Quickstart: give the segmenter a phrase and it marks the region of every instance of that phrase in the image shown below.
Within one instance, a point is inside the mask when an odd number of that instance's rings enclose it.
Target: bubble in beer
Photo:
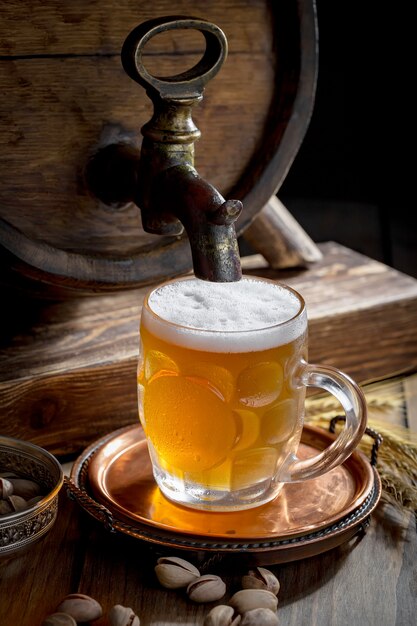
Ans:
[[[155,377],[148,385],[144,399],[144,409],[146,416],[146,432],[158,454],[170,465],[185,472],[197,472],[209,469],[223,462],[236,440],[236,426],[231,412],[220,398],[210,389],[182,376]],[[222,419],[214,421],[213,416],[222,415]]]
[[[297,407],[297,402],[293,399],[288,398],[276,404],[267,410],[264,414],[261,421],[261,434],[263,441],[267,444],[272,445],[286,441],[290,438],[298,422]]]
[[[240,403],[246,406],[253,407],[260,407],[268,405],[277,400],[281,393],[283,382],[283,370],[281,365],[276,362],[263,362],[247,368],[239,374],[237,382],[237,390]]]
[[[178,374],[179,370],[178,365],[167,355],[157,350],[151,350],[146,354],[145,365],[145,376],[146,380],[150,380],[154,375],[159,373],[164,372],[172,374]]]

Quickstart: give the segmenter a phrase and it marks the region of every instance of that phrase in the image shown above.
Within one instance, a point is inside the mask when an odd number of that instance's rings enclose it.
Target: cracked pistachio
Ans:
[[[0,498],[0,515],[5,515],[13,512],[13,509],[11,504],[6,500],[1,500]]]
[[[50,615],[42,622],[42,626],[77,626],[77,623],[73,617],[66,613],[59,612]]]
[[[239,626],[241,619],[241,615],[235,615],[235,611],[232,607],[225,605],[218,605],[211,609],[211,611],[207,615],[204,622],[204,626]]]
[[[185,587],[200,576],[200,572],[194,565],[187,561],[178,557],[162,557],[159,558],[155,567],[155,573],[161,585],[166,588],[171,589],[177,589]]]
[[[6,478],[0,477],[0,499],[4,499],[8,497],[13,494],[13,485],[10,481],[10,480]]]
[[[278,618],[276,613],[266,608],[257,608],[249,611],[244,614],[240,623],[240,626],[278,626],[279,622]]]
[[[265,608],[274,612],[277,610],[278,600],[275,594],[267,590],[261,589],[246,589],[236,592],[229,601],[230,606],[236,609],[238,613],[243,614],[251,610],[259,608]]]
[[[78,622],[86,622],[93,621],[102,616],[102,607],[95,599],[87,595],[75,593],[67,595],[56,608],[56,612],[62,612],[67,613],[73,617]]]
[[[26,500],[28,500],[38,495],[41,493],[41,488],[39,484],[31,480],[20,478],[10,478],[9,480],[13,486],[13,494],[20,496]]]
[[[23,497],[16,495],[11,495],[5,500],[11,505],[12,511],[17,512],[22,511],[28,508],[27,502],[26,501]]]
[[[109,610],[108,617],[110,626],[140,626],[140,622],[139,618],[130,607],[125,607],[121,605],[115,605]]]
[[[27,501],[28,508],[29,507],[33,506],[44,499],[44,496],[40,495],[36,496]]]
[[[256,568],[249,570],[247,574],[242,577],[242,585],[243,589],[265,589],[277,595],[280,588],[280,584],[277,578],[270,570],[260,567],[256,567]]]
[[[188,597],[195,602],[202,603],[215,601],[220,599],[226,594],[226,586],[223,580],[219,576],[207,574],[200,577],[195,580],[188,585],[187,590]]]

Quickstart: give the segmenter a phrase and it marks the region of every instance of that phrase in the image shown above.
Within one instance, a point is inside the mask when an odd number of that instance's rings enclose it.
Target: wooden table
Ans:
[[[155,559],[151,553],[133,540],[119,536],[111,536],[79,509],[78,505],[67,500],[63,493],[58,521],[48,537],[23,557],[2,565],[0,572],[0,623],[5,626],[40,626],[44,617],[53,611],[60,600],[68,593],[85,593],[98,599],[106,611],[116,604],[134,607],[141,619],[141,626],[170,626],[186,624],[202,624],[210,605],[196,605],[187,600],[183,593],[163,590],[154,578],[153,567]],[[278,614],[281,624],[304,626],[344,626],[348,625],[412,626],[417,615],[416,562],[416,521],[408,515],[401,516],[380,507],[365,536],[321,555],[304,560],[270,568],[278,577],[281,583]],[[228,595],[239,588],[239,574],[219,572],[228,584]],[[98,626],[108,625],[106,619],[102,618],[94,624]]]
[[[179,626],[185,624],[201,625],[211,605],[197,605],[189,601],[183,592],[163,590],[159,585],[153,571],[158,552],[147,544],[123,535],[109,533],[76,503],[68,498],[64,489],[61,493],[57,522],[48,535],[23,556],[4,562],[0,568],[0,625],[5,626],[40,626],[44,617],[53,611],[60,600],[68,593],[83,593],[95,597],[102,605],[105,613],[116,603],[132,607],[140,617],[142,626]],[[410,626],[416,624],[417,606],[417,540],[415,515],[380,502],[365,533],[325,553],[302,560],[270,567],[281,581],[278,613],[281,624],[308,626],[343,626],[347,625]],[[240,577],[244,570],[237,560],[233,570],[213,567],[205,570],[221,575],[227,583],[227,594],[224,601],[240,588]],[[417,432],[417,374],[407,378],[408,400],[408,425]],[[108,626],[104,616],[93,624]],[[387,415],[388,420],[399,423],[398,415]]]
[[[24,555],[0,563],[0,626],[40,626],[46,615],[51,614],[64,595],[77,592],[94,596],[107,612],[116,603],[132,607],[141,618],[141,626],[179,626],[185,624],[202,625],[210,606],[192,604],[182,592],[166,591],[160,587],[152,571],[158,554],[148,545],[123,535],[110,534],[63,491],[60,495],[58,520],[48,535]],[[281,581],[278,613],[281,625],[316,626],[410,626],[417,623],[417,540],[415,515],[380,503],[365,534],[325,553],[302,560],[270,567]],[[415,365],[415,306],[417,291],[413,280],[372,262],[364,261],[337,246],[329,245],[324,249],[325,261],[311,271],[321,282],[321,295],[327,292],[328,301],[338,314],[330,318],[320,309],[320,294],[306,277],[297,278],[297,287],[307,294],[313,313],[310,322],[319,337],[312,346],[313,353],[326,362],[334,349],[319,342],[335,328],[341,338],[346,332],[347,317],[356,314],[349,310],[355,290],[365,294],[371,284],[373,298],[368,311],[358,308],[354,330],[334,359],[346,359],[344,364],[360,373],[359,380],[366,380],[368,372],[378,373],[389,366],[389,355],[393,357],[394,370]],[[111,414],[104,420],[87,418],[86,394],[95,403],[93,389],[87,386],[91,374],[108,370],[108,345],[101,346],[101,336],[93,361],[89,351],[81,368],[79,355],[63,351],[66,361],[59,361],[53,341],[62,336],[61,344],[81,333],[80,324],[64,337],[58,329],[70,329],[71,319],[66,323],[50,317],[43,334],[39,325],[32,343],[38,345],[43,338],[50,350],[48,363],[46,349],[38,361],[25,368],[24,336],[20,335],[4,353],[2,395],[3,423],[12,429],[11,435],[27,437],[57,453],[68,451],[57,436],[59,424],[53,429],[44,421],[26,432],[15,417],[33,414],[36,407],[27,400],[20,407],[19,400],[27,386],[52,390],[62,384],[60,401],[67,409],[61,427],[71,449],[75,451],[77,442],[70,425],[75,409],[80,410],[86,441],[100,436],[105,427],[107,431],[122,426],[130,415],[120,397],[120,413],[111,428]],[[417,432],[417,382],[415,376],[408,376],[407,383],[409,389],[408,426]],[[240,586],[241,567],[237,561],[232,570],[210,570],[221,575],[227,583],[226,601]],[[375,332],[381,340],[378,349],[387,351],[378,360],[369,353],[359,359],[360,337],[368,344]],[[77,405],[77,395],[71,395],[65,385],[70,372],[89,390]],[[125,317],[113,315],[115,327],[122,327],[129,312],[128,338],[135,337],[137,308],[133,312],[128,308]],[[119,352],[121,361],[133,375],[136,345],[129,341],[128,347]],[[88,339],[88,324],[95,328],[102,312],[94,310],[83,319]],[[389,318],[397,312],[403,318],[398,333],[389,331]],[[109,371],[120,380],[125,369],[117,369],[114,357]],[[346,295],[345,301],[337,300],[337,282]],[[94,624],[98,626],[109,626],[104,616]],[[7,381],[7,362],[15,379]],[[389,421],[398,421],[398,416],[387,415]]]

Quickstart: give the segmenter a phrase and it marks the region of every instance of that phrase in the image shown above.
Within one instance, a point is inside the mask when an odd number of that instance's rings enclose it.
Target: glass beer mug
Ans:
[[[240,281],[232,283],[212,283],[189,277],[166,282],[152,290],[145,298],[141,317],[138,380],[139,417],[147,439],[155,480],[167,498],[185,506],[214,511],[230,511],[259,506],[275,498],[285,483],[315,478],[342,463],[359,443],[366,426],[366,405],[361,391],[350,378],[335,368],[307,363],[307,314],[303,298],[291,288],[263,278],[244,276]],[[299,460],[297,454],[303,426],[305,395],[308,386],[324,388],[340,401],[346,415],[346,425],[332,445],[311,458]]]

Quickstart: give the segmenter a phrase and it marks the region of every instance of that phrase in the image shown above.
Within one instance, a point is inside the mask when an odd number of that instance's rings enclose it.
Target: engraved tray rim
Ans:
[[[312,528],[311,532],[282,535],[259,539],[233,538],[228,539],[223,536],[205,535],[198,535],[188,532],[169,530],[125,516],[107,501],[106,506],[93,493],[89,484],[89,468],[91,460],[108,442],[132,430],[142,429],[135,423],[107,434],[94,442],[75,460],[69,477],[65,480],[68,492],[85,510],[108,529],[162,547],[184,550],[224,553],[250,553],[258,564],[282,563],[315,555],[342,544],[367,527],[371,514],[379,502],[382,490],[380,477],[376,469],[361,451],[355,450],[351,455],[362,464],[366,464],[368,477],[366,496],[356,508],[341,513],[339,518],[320,528]],[[302,432],[321,438],[333,438],[332,434],[322,428],[306,423]]]

